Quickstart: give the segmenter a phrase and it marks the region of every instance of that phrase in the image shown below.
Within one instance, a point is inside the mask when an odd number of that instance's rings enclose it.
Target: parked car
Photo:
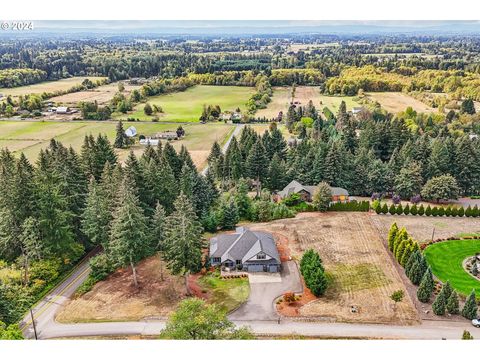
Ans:
[[[480,328],[480,319],[474,319],[473,318],[472,323],[473,326],[478,328],[479,326]]]

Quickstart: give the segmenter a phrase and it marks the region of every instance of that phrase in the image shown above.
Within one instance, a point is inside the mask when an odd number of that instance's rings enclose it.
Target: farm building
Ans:
[[[145,139],[140,139],[139,142],[142,146],[143,145],[147,146],[145,145],[157,146],[159,142],[159,140],[157,139],[147,138]]]
[[[237,269],[252,272],[279,272],[281,269],[281,263],[279,254],[273,237],[270,233],[253,231],[243,227],[237,227],[236,232],[232,234],[222,234],[212,238],[210,241],[210,259],[212,266],[219,266],[230,269]]]
[[[155,138],[159,139],[172,140],[177,140],[179,137],[176,131],[166,131],[164,132],[160,132],[155,135]]]
[[[301,185],[297,180],[293,180],[282,190],[278,192],[277,196],[281,199],[283,199],[295,193],[300,195],[301,199],[304,201],[310,202],[316,189],[316,186]],[[330,187],[332,194],[332,202],[344,202],[349,201],[349,195],[347,190],[339,187]]]
[[[62,106],[60,106],[56,108],[56,113],[59,114],[66,114],[70,113],[70,108],[68,107]]]
[[[135,127],[133,126],[131,126],[125,130],[125,135],[128,137],[133,137],[137,135],[137,131]]]

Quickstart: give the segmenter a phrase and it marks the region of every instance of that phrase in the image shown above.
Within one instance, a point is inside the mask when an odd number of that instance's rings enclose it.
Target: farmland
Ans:
[[[294,101],[298,101],[300,105],[305,106],[311,99],[318,110],[322,110],[326,106],[334,113],[336,113],[342,100],[346,102],[347,109],[350,110],[356,106],[360,106],[358,102],[353,97],[345,96],[329,96],[321,94],[318,87],[310,86],[297,86],[295,92],[295,96]],[[271,118],[276,117],[281,110],[286,115],[291,98],[291,87],[274,87],[273,92],[272,101],[268,104],[267,108],[257,111],[256,116]]]
[[[1,134],[0,141],[0,148],[7,147],[12,151],[23,152],[31,161],[35,161],[40,149],[47,147],[51,138],[54,138],[67,146],[71,146],[78,152],[81,148],[85,135],[106,134],[112,143],[115,137],[116,122],[43,122],[11,121],[0,121]],[[220,123],[214,124],[183,124],[187,136],[181,140],[173,142],[172,144],[178,151],[183,144],[189,149],[195,164],[199,167],[203,167],[211,147],[214,141],[222,142],[231,130],[233,126]],[[126,129],[130,124],[135,126],[139,134],[143,134],[147,136],[155,134],[156,132],[176,129],[177,125],[146,122],[127,123],[123,125]],[[144,146],[135,145],[131,148],[138,156],[142,153]],[[117,150],[120,160],[125,158],[130,150]]]
[[[480,240],[452,240],[433,244],[427,247],[424,252],[426,258],[432,269],[433,274],[443,282],[449,281],[454,289],[464,295],[468,295],[474,289],[478,298],[480,295],[480,282],[467,273],[462,264],[465,259],[480,252]]]
[[[82,81],[88,78],[92,81],[105,79],[105,77],[85,76],[79,76],[55,81],[51,81],[43,82],[26,86],[17,87],[13,88],[0,88],[0,93],[6,96],[10,95],[14,97],[22,95],[33,94],[40,94],[44,92],[48,93],[58,91],[65,91],[71,88],[76,85],[80,85]]]
[[[383,108],[392,113],[397,113],[404,110],[408,107],[412,107],[414,111],[421,112],[436,112],[439,111],[406,94],[399,92],[372,92],[366,94],[367,98],[373,101],[379,102]]]
[[[250,96],[255,92],[255,88],[247,87],[225,86],[207,86],[199,85],[188,89],[183,92],[174,93],[161,95],[149,98],[147,102],[151,105],[155,105],[159,106],[163,109],[163,113],[158,114],[160,121],[179,122],[198,122],[204,105],[219,105],[222,111],[234,111],[237,107],[244,111],[245,104]],[[123,119],[130,117],[142,120],[148,120],[154,117],[145,115],[143,109],[146,104],[140,104],[135,107],[133,111],[127,114],[116,114],[116,118]]]
[[[372,223],[369,215],[364,213],[330,213],[300,213],[296,218],[282,220],[253,227],[285,236],[290,239],[289,247],[294,258],[299,259],[305,250],[312,248],[319,252],[330,280],[330,284],[325,295],[299,308],[299,316],[318,317],[341,321],[411,324],[417,321],[417,314],[408,295],[394,310],[390,295],[397,290],[407,291],[390,259],[378,231]],[[351,306],[356,306],[359,312],[354,314],[350,312]]]
[[[118,82],[116,83],[106,84],[90,90],[81,91],[62,95],[51,98],[50,100],[58,104],[62,104],[70,106],[76,106],[80,101],[91,102],[96,102],[100,105],[104,105],[109,102],[118,91]],[[128,83],[124,84],[125,89],[123,93],[127,98],[132,90],[136,89],[140,89],[142,87],[139,85],[130,85]]]

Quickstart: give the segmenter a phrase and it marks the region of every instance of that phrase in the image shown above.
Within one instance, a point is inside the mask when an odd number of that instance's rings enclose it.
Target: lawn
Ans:
[[[53,81],[48,81],[35,84],[12,88],[0,88],[0,93],[6,96],[10,95],[15,97],[16,96],[37,93],[35,94],[40,94],[44,92],[66,91],[73,87],[73,86],[81,84],[83,80],[87,78],[93,81],[98,80],[105,79],[105,77],[85,76],[80,77],[75,77]]]
[[[211,294],[207,301],[209,303],[218,305],[222,310],[228,313],[236,309],[248,299],[250,290],[249,289],[249,285],[248,278],[243,278],[223,279],[218,276],[218,272],[213,274],[209,274],[204,276],[199,279],[199,284],[202,288],[202,291],[206,291],[207,293]]]
[[[245,104],[250,96],[256,91],[253,87],[225,86],[213,86],[199,85],[190,88],[183,92],[160,95],[148,99],[148,104],[161,106],[164,112],[163,114],[158,114],[160,121],[179,122],[198,122],[204,105],[219,105],[222,111],[233,111],[237,108],[245,111]],[[140,104],[135,107],[133,111],[127,114],[115,114],[114,118],[125,119],[129,117],[137,118],[141,120],[148,120],[154,117],[145,115],[143,111],[145,104]]]
[[[480,251],[480,240],[451,240],[430,245],[425,249],[424,254],[428,262],[432,269],[433,274],[443,282],[449,281],[454,289],[462,294],[467,295],[474,289],[477,297],[480,297],[480,281],[476,280],[464,270],[462,263],[466,258],[474,255]]]
[[[96,122],[92,121],[56,122],[10,121],[0,121],[0,148],[6,147],[18,153],[23,152],[31,161],[35,161],[40,150],[47,147],[51,138],[61,141],[65,146],[72,146],[75,150],[80,151],[85,135],[106,134],[112,143],[114,141],[116,122]],[[200,168],[204,166],[210,149],[214,141],[223,142],[234,126],[222,123],[211,123],[207,124],[182,124],[187,134],[183,140],[171,142],[178,151],[183,144],[188,148],[195,163]],[[147,122],[124,122],[124,128],[134,125],[139,133],[148,136],[160,131],[175,130],[178,125]],[[131,149],[138,155],[143,152],[144,146],[134,145]],[[118,150],[120,160],[124,159],[130,150]]]

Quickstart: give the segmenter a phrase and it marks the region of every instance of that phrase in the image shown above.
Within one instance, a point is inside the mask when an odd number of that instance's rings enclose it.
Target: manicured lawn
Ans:
[[[204,290],[211,295],[208,300],[209,303],[218,305],[223,311],[230,312],[237,308],[248,299],[250,290],[249,289],[249,285],[248,278],[223,279],[219,277],[215,273],[206,275],[199,279],[199,283],[203,290]]]
[[[480,281],[476,280],[463,269],[462,262],[468,257],[475,255],[475,253],[480,252],[480,240],[451,240],[430,245],[425,249],[424,254],[435,276],[439,278],[442,282],[449,281],[454,289],[467,296],[474,288],[478,297],[480,297]]]
[[[186,91],[156,96],[149,98],[147,102],[152,105],[156,105],[161,106],[164,112],[163,114],[158,114],[160,121],[179,122],[198,122],[204,105],[219,105],[222,111],[234,111],[238,106],[243,112],[245,109],[245,104],[250,96],[256,91],[253,87],[228,86],[210,86],[200,85],[189,88]],[[148,120],[153,117],[145,115],[143,111],[145,104],[139,104],[134,108],[133,112],[126,114],[114,114],[115,118],[125,119],[129,117],[137,118],[141,120]]]

